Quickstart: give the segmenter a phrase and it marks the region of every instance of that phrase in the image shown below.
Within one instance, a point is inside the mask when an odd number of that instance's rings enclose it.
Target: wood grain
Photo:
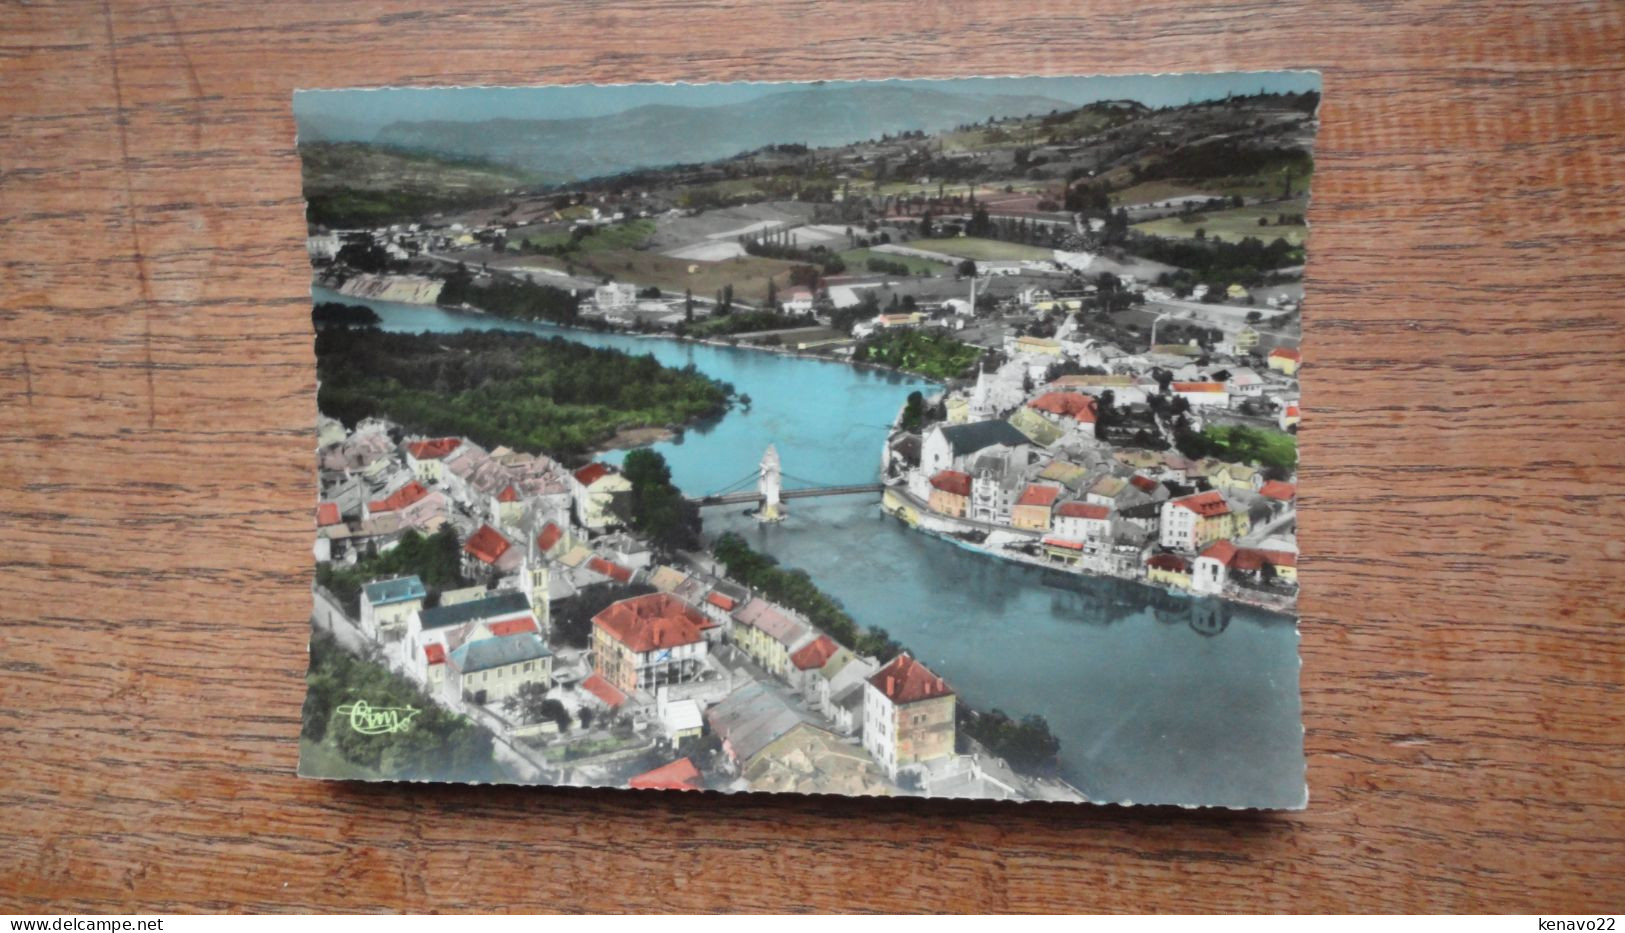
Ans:
[[[110,2],[0,5],[0,536],[0,733],[9,741],[0,775],[0,905],[18,910],[1240,910],[1625,910],[1621,580],[1625,255],[1625,7],[1618,3],[1131,0],[842,4],[756,0],[532,3]],[[1311,221],[1303,487],[1303,693],[1312,805],[1297,815],[752,797],[698,799],[627,792],[323,784],[294,778],[307,630],[314,387],[298,166],[289,103],[293,87],[1192,71],[1318,66],[1325,90]]]

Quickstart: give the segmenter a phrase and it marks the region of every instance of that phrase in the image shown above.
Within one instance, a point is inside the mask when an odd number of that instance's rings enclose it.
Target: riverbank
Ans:
[[[1042,533],[960,520],[935,512],[902,488],[888,486],[883,494],[882,511],[914,531],[933,536],[976,554],[1059,573],[1116,580],[1183,597],[1203,596],[1274,613],[1295,614],[1295,603],[1271,601],[1238,593],[1194,594],[1183,588],[1149,583],[1137,574],[1075,565],[1069,566],[1024,553],[988,546],[988,541],[1004,545],[1018,539],[1041,540]],[[971,540],[965,535],[984,535],[982,543]]]
[[[834,363],[909,376],[940,385],[944,382],[932,376],[904,368],[841,357],[835,354],[757,343],[739,339],[691,336],[668,331],[651,332],[618,327],[605,321],[600,326],[533,320],[504,315],[463,302],[447,304],[436,301],[440,288],[434,288],[431,297],[422,286],[423,277],[403,274],[372,274],[355,273],[342,285],[336,285],[332,276],[317,275],[312,285],[335,292],[344,297],[432,307],[451,312],[473,314],[520,323],[543,323],[550,327],[599,334],[612,334],[635,338],[656,338],[721,348],[750,350],[791,358]],[[348,292],[352,281],[365,280],[369,283],[364,291],[378,294]],[[385,293],[392,296],[398,294],[406,297],[386,297]],[[612,445],[603,449],[618,449]]]

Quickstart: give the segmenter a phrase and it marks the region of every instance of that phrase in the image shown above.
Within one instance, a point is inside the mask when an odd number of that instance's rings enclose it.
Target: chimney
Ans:
[[[895,676],[888,674],[886,681],[886,691],[888,698],[892,697],[895,693]]]

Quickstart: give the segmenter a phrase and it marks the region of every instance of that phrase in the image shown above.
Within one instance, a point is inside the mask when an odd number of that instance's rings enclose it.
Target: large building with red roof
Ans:
[[[1187,551],[1197,551],[1216,541],[1244,535],[1250,526],[1246,511],[1234,511],[1218,490],[1166,500],[1162,505],[1160,519],[1160,542],[1163,547]]]
[[[1011,523],[1013,527],[1035,531],[1047,531],[1051,528],[1052,509],[1062,489],[1058,486],[1043,484],[1029,484],[1011,508]]]
[[[422,482],[440,482],[444,480],[443,460],[450,454],[458,449],[462,443],[461,438],[450,437],[409,441],[404,446],[407,465]]]
[[[1027,403],[1027,407],[1059,419],[1070,419],[1081,424],[1092,425],[1096,420],[1096,402],[1091,396],[1079,392],[1065,391],[1050,391],[1042,394]]]
[[[955,695],[944,680],[904,652],[867,679],[865,686],[863,745],[892,779],[896,780],[900,769],[952,755],[955,751]]]
[[[611,686],[627,694],[664,684],[690,682],[704,670],[708,649],[705,631],[715,625],[711,619],[678,597],[665,593],[655,593],[619,601],[602,610],[593,619],[593,665],[595,673]]]
[[[929,479],[931,489],[927,504],[932,511],[956,517],[965,517],[969,510],[972,487],[972,477],[966,472],[954,470],[941,470]]]

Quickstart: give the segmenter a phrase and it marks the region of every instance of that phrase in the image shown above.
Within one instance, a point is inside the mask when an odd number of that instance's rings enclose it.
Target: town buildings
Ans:
[[[955,748],[955,695],[945,682],[906,653],[900,655],[866,680],[863,728],[863,745],[892,780],[896,780],[900,769],[952,755]]]

